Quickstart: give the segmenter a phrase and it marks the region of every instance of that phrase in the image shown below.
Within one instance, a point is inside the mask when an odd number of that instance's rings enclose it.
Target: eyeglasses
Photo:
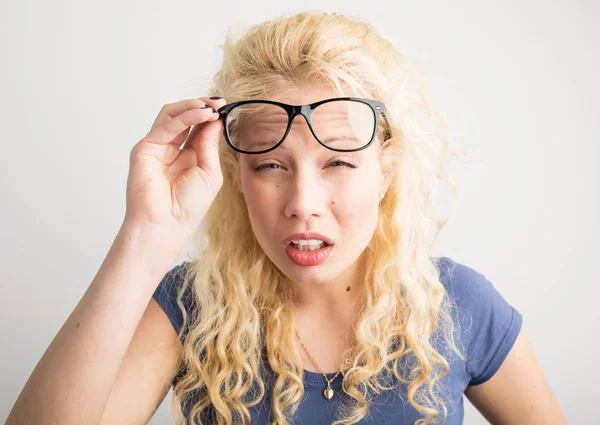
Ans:
[[[293,105],[267,100],[248,100],[231,103],[219,108],[218,112],[224,123],[224,136],[229,146],[236,151],[245,154],[260,154],[274,150],[282,143],[290,131],[293,119],[299,114],[304,117],[312,134],[321,145],[334,151],[345,152],[355,152],[366,148],[374,141],[380,116],[385,120],[389,136],[391,137],[391,127],[386,115],[386,108],[383,103],[375,100],[350,97],[337,97],[305,105]]]

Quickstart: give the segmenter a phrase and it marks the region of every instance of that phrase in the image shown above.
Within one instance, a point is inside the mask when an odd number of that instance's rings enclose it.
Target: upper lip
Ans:
[[[305,240],[312,239],[317,239],[323,241],[329,245],[333,245],[333,241],[325,235],[315,232],[303,232],[301,233],[295,233],[289,236],[283,241],[283,245],[286,246],[292,241],[301,239]]]

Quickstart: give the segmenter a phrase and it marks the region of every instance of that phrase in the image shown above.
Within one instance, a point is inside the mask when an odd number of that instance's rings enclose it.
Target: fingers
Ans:
[[[210,98],[206,97],[201,97],[200,100],[207,102],[207,105],[211,105],[215,111],[221,107],[226,104],[225,99],[220,97],[214,97]],[[182,143],[178,143],[179,148],[181,149],[187,145],[191,139],[195,138],[199,129],[203,127],[206,124],[200,124],[192,127],[191,131],[189,133],[189,137],[186,132],[184,139],[185,139],[185,143],[181,146]]]
[[[153,124],[151,128],[151,131],[160,126],[165,124],[166,122],[188,110],[195,109],[200,109],[208,105],[216,110],[225,104],[225,99],[212,99],[208,97],[201,97],[197,99],[188,99],[169,104],[164,105]]]
[[[199,99],[188,99],[172,104],[165,105],[161,110],[151,131],[142,139],[146,142],[164,145],[171,143],[179,147],[185,140],[189,132],[190,127],[207,122],[214,121],[219,119],[219,114],[214,111],[226,103],[224,99],[212,99],[203,97]]]
[[[218,120],[219,116],[213,111],[212,107],[202,109],[190,109],[169,120],[164,124],[154,129],[146,136],[145,141],[152,143],[164,145],[175,141],[176,137],[178,139],[176,144],[180,145],[186,137],[177,137],[180,133],[188,131],[191,126],[210,121]]]

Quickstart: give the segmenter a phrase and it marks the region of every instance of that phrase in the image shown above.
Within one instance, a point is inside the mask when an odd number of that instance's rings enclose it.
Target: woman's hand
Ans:
[[[216,110],[225,104],[225,100],[203,97],[198,99],[189,99],[166,105],[160,111],[149,133],[132,148],[130,155],[130,168],[127,182],[125,226],[141,226],[151,231],[155,230],[175,243],[184,244],[196,230],[220,189],[223,179],[218,152],[218,142],[224,127]]]

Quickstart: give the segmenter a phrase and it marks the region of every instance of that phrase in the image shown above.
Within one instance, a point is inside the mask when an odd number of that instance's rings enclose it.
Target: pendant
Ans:
[[[328,384],[327,388],[323,391],[323,394],[326,399],[331,399],[334,394],[334,392],[332,388]]]

